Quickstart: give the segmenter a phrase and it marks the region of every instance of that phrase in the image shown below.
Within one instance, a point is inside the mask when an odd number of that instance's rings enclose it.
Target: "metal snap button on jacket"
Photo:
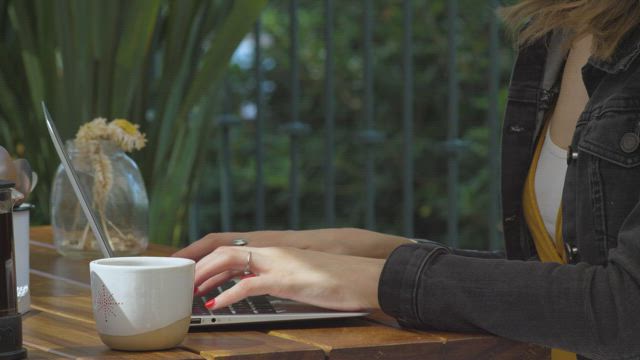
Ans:
[[[568,243],[564,243],[565,247],[566,254],[570,263],[572,263],[577,260],[578,254],[579,254],[579,250],[577,247],[569,245]]]
[[[635,151],[638,147],[640,144],[640,138],[637,134],[630,132],[624,134],[620,141],[620,148],[626,153],[631,153]]]
[[[574,160],[577,160],[579,156],[579,153],[575,151],[574,150],[572,146],[569,146],[567,150],[567,165],[572,164],[570,163]]]

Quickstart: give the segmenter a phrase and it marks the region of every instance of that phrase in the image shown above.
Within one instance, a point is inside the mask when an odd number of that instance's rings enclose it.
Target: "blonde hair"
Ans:
[[[609,60],[627,33],[640,24],[640,0],[523,0],[516,4],[502,8],[499,12],[505,22],[514,32],[518,46],[526,45],[541,38],[556,29],[564,29],[572,31],[567,41],[568,46],[575,40],[590,34],[593,36],[592,54],[596,59]]]

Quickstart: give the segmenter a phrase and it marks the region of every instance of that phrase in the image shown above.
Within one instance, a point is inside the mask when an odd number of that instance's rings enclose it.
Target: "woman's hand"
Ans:
[[[328,229],[297,231],[263,231],[240,233],[212,233],[174,254],[174,256],[198,260],[220,247],[231,245],[234,239],[246,239],[250,247],[292,247],[330,253],[373,258],[386,259],[393,249],[410,241],[406,238],[353,228],[345,228],[341,229]]]
[[[271,247],[265,248],[224,246],[218,248],[198,261],[196,265],[195,285],[197,294],[205,294],[213,288],[242,272],[247,266],[253,275],[246,276],[234,286],[206,304],[212,310],[222,308],[250,296],[269,294],[273,296],[290,299],[330,309],[349,311],[378,308],[378,282],[385,261],[380,259],[366,258],[332,254],[293,248]]]

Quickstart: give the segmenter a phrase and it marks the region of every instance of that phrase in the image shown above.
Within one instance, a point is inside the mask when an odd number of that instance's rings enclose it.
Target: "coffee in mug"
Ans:
[[[158,350],[175,347],[182,342],[188,331],[192,307],[195,266],[195,262],[189,259],[166,257],[118,257],[95,260],[90,263],[93,310],[97,330],[103,342],[112,349],[135,351]]]

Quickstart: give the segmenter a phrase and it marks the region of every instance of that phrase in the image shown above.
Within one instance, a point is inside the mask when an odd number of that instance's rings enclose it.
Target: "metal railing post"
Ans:
[[[300,101],[299,72],[299,63],[298,50],[299,46],[298,33],[298,21],[297,16],[298,0],[290,0],[290,34],[291,44],[290,48],[291,86],[291,122],[285,126],[285,131],[289,133],[290,137],[290,178],[289,182],[290,186],[290,205],[289,203],[290,214],[289,221],[291,229],[297,229],[300,225],[300,190],[299,186],[300,170],[300,137],[309,132],[309,125],[300,121],[299,107]]]
[[[220,158],[221,170],[220,176],[221,184],[220,190],[221,204],[221,231],[231,231],[233,226],[233,187],[231,161],[231,155],[230,128],[240,123],[239,117],[231,114],[227,113],[219,116],[217,123],[221,128]]]
[[[457,31],[458,4],[457,0],[448,0],[448,24],[449,22],[448,37],[449,48],[448,51],[448,63],[449,67],[448,74],[448,134],[447,138],[448,148],[448,220],[447,228],[448,230],[448,244],[457,248],[459,239],[458,225],[459,221],[458,202],[459,163],[458,159],[461,143],[459,137],[459,83],[457,71],[457,44],[458,40]]]
[[[324,6],[325,18],[324,29],[325,47],[326,51],[325,66],[324,92],[325,102],[325,159],[324,163],[325,181],[325,190],[324,194],[325,204],[325,223],[327,227],[335,227],[335,167],[334,163],[335,151],[335,111],[334,66],[333,19],[334,13],[332,0],[324,0]]]
[[[382,135],[374,129],[374,105],[373,82],[373,47],[372,43],[373,23],[373,5],[371,0],[364,0],[364,17],[363,21],[364,37],[364,51],[363,56],[364,70],[364,111],[363,115],[365,128],[359,135],[365,149],[365,227],[371,230],[375,230],[375,222],[376,214],[375,207],[376,203],[375,166],[374,145],[378,143],[382,140]]]
[[[489,174],[500,174],[500,157],[499,138],[500,124],[498,112],[498,90],[500,78],[499,39],[498,19],[495,12],[499,5],[498,0],[492,0],[489,19],[490,23],[489,30],[490,34],[489,39],[489,98],[487,120],[489,131]],[[490,190],[489,204],[488,225],[489,245],[492,250],[502,249],[501,239],[498,230],[498,225],[500,221],[500,177],[498,176],[494,179],[489,179],[489,192]]]
[[[254,39],[255,43],[254,48],[254,68],[256,80],[256,117],[255,124],[256,128],[255,137],[256,178],[256,211],[255,226],[257,230],[265,229],[265,195],[264,172],[264,159],[265,155],[263,135],[265,130],[263,114],[264,106],[264,98],[262,84],[263,77],[262,66],[261,46],[260,42],[261,34],[261,20],[258,18],[254,27]]]
[[[413,182],[414,178],[413,147],[413,61],[412,24],[413,20],[412,15],[412,0],[404,0],[403,5],[403,20],[404,24],[403,31],[403,154],[404,158],[403,179],[403,230],[404,236],[410,237],[414,237],[414,223],[413,218],[414,196]]]

